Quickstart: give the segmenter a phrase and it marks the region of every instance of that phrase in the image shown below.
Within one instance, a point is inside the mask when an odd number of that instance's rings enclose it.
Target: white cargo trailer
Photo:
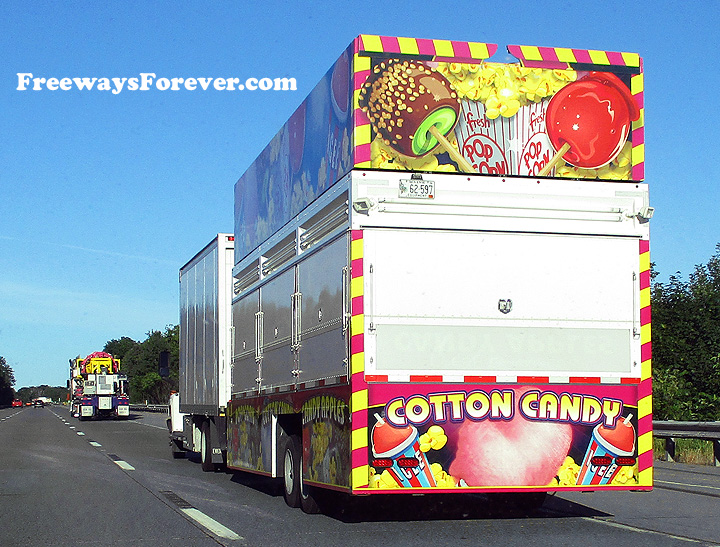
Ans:
[[[231,332],[231,320],[230,297],[232,289],[232,269],[234,261],[234,237],[230,234],[220,233],[180,270],[180,342],[179,393],[171,397],[171,411],[168,423],[171,433],[171,447],[175,455],[181,456],[185,450],[200,452],[203,471],[210,471],[224,464],[224,453],[226,449],[226,408],[231,391],[230,357]]]

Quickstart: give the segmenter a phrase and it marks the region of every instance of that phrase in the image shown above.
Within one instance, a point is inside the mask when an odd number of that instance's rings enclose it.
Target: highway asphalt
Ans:
[[[115,546],[296,545],[390,546],[453,545],[526,545],[538,546],[583,545],[641,546],[720,545],[720,469],[657,462],[654,492],[563,493],[549,498],[542,508],[527,515],[503,509],[484,496],[422,497],[372,497],[351,500],[339,498],[321,515],[308,515],[286,506],[275,482],[238,471],[202,473],[196,453],[174,461],[170,454],[164,414],[133,412],[127,421],[78,421],[62,405],[42,408],[0,409],[0,539],[1,545],[111,545]]]

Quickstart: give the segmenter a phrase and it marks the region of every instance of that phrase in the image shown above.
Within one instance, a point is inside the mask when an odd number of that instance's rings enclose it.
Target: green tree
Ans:
[[[0,356],[0,406],[10,405],[15,395],[14,388],[15,382],[14,371],[7,363],[4,357]]]
[[[136,402],[164,403],[168,400],[170,392],[178,389],[179,349],[179,326],[167,326],[164,332],[156,331],[147,332],[147,339],[128,348],[121,362],[121,368],[128,376],[130,387],[131,401]],[[170,375],[167,379],[159,376],[158,369],[162,352],[169,352]]]
[[[654,282],[651,290],[654,396],[654,416],[658,419],[697,420],[720,420],[720,243],[714,255],[705,265],[697,265],[687,281],[682,280],[679,272],[671,277],[667,283]],[[658,273],[653,272],[654,280]]]
[[[122,366],[122,361],[127,353],[140,344],[129,337],[123,336],[118,340],[114,339],[107,342],[104,347],[103,351],[110,354],[115,358],[121,360],[121,368]]]
[[[20,388],[17,393],[17,398],[21,399],[24,402],[29,402],[38,397],[49,397],[52,401],[59,402],[67,401],[68,391],[66,386],[56,386],[42,385],[40,386],[32,386]]]

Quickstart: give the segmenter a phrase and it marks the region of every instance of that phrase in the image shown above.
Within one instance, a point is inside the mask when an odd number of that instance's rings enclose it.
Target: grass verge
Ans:
[[[700,465],[714,465],[714,460],[712,442],[696,439],[676,439],[676,445],[675,462]],[[656,438],[653,440],[654,458],[660,460],[666,460],[665,453],[665,440]]]

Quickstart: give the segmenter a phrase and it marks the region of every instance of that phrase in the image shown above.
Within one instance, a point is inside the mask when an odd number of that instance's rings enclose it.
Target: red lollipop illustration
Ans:
[[[603,72],[591,72],[584,77],[562,88],[549,102],[546,114],[546,132],[557,153],[538,174],[545,177],[561,159],[576,167],[595,169],[607,164],[616,158],[622,149],[630,133],[631,123],[639,118],[640,112],[627,86],[615,74]]]

